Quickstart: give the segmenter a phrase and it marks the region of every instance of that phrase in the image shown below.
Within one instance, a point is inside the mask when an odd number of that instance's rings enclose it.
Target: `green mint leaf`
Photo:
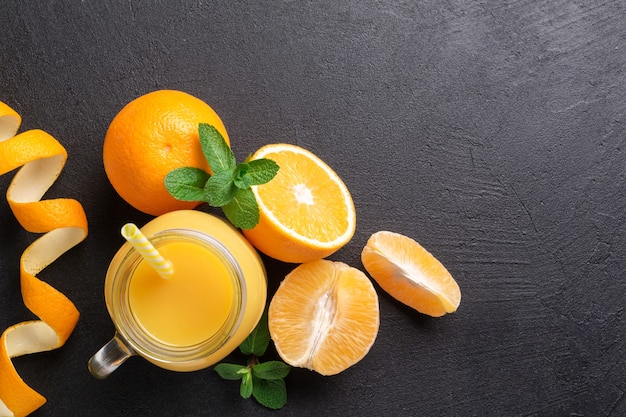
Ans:
[[[259,403],[268,408],[273,409],[280,409],[286,404],[287,398],[287,393],[285,381],[282,379],[266,380],[253,377],[254,382],[253,391],[253,396]]]
[[[274,178],[279,169],[278,164],[273,160],[262,158],[263,159],[258,159],[247,162],[246,180],[251,185],[260,185],[268,182]]]
[[[236,227],[243,229],[250,229],[258,224],[260,215],[257,202],[251,189],[238,189],[233,199],[228,203],[222,207],[223,212],[231,223]]]
[[[249,398],[252,395],[253,391],[253,380],[251,372],[247,372],[243,374],[243,376],[240,387],[240,393],[241,397],[245,398]]]
[[[266,307],[258,323],[255,328],[250,334],[242,343],[239,348],[244,355],[253,355],[260,357],[264,355],[270,341],[270,335],[268,327],[267,314],[267,307]]]
[[[286,377],[289,373],[291,368],[283,362],[279,361],[270,361],[262,363],[256,364],[252,368],[253,375],[261,379],[268,380],[273,380],[282,379]]]
[[[164,184],[167,190],[175,199],[183,201],[203,201],[204,197],[204,188],[205,184],[210,177],[210,175],[204,171],[198,168],[188,167],[182,167],[169,172],[164,179]]]
[[[206,182],[203,195],[204,201],[207,201],[212,207],[221,207],[227,204],[234,198],[237,191],[237,188],[233,182],[233,172],[228,170],[224,171],[216,171]]]
[[[209,164],[213,173],[228,170],[232,171],[235,167],[236,163],[234,155],[232,151],[218,130],[211,125],[204,123],[199,123],[199,132],[200,142],[203,153]]]
[[[249,163],[241,163],[237,165],[234,171],[233,178],[234,183],[237,187],[241,189],[245,189],[249,188],[252,182],[252,178],[248,175],[249,167]]]
[[[248,370],[248,367],[243,365],[225,363],[221,363],[216,365],[214,369],[217,372],[221,378],[228,380],[238,380],[243,378],[243,374]]]
[[[258,185],[266,183],[273,179],[279,169],[278,163],[268,159],[257,159],[238,164],[234,172],[234,179],[235,185],[239,188],[246,189],[253,185]]]

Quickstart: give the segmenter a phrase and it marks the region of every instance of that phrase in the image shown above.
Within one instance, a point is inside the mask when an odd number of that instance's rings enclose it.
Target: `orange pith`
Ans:
[[[15,136],[21,121],[20,115],[0,101],[0,175],[21,167],[12,180],[6,194],[9,205],[15,216],[24,229],[36,233],[44,233],[25,250],[20,260],[20,274],[22,295],[25,305],[40,319],[18,323],[6,329],[0,337],[0,415],[26,416],[43,405],[46,399],[27,385],[19,376],[10,359],[18,356],[55,349],[62,346],[72,333],[80,314],[71,301],[56,289],[35,276],[65,252],[82,241],[87,236],[87,220],[83,209],[78,201],[67,199],[39,200],[59,176],[67,157],[65,149],[50,135],[40,130],[30,130]]]
[[[371,282],[364,273],[343,263],[326,260],[318,260],[300,265],[285,277],[270,303],[268,314],[268,322],[271,336],[279,354],[284,361],[292,366],[308,368],[324,375],[331,375],[339,373],[358,362],[368,353],[376,338],[379,327],[379,316],[378,297]]]
[[[286,262],[303,263],[326,257],[343,247],[353,236],[356,225],[355,209],[350,193],[341,179],[328,165],[309,151],[295,145],[281,144],[265,145],[254,154],[253,159],[264,158],[274,160],[280,168],[276,177],[267,183],[253,188],[260,210],[260,222],[255,228],[243,231],[245,235],[259,250],[276,259]]]
[[[373,234],[368,241],[362,252],[362,262],[368,272],[378,283],[382,289],[398,300],[422,313],[436,317],[456,311],[459,305],[461,297],[459,286],[445,267],[429,252],[413,239],[393,232],[382,231]]]
[[[210,173],[210,169],[201,149],[198,133],[198,123],[206,123],[214,126],[223,136],[229,144],[229,139],[222,121],[212,108],[201,100],[184,92],[173,90],[157,90],[139,97],[128,103],[112,120],[106,133],[103,150],[103,160],[106,174],[114,188],[123,199],[140,211],[154,215],[159,215],[173,210],[194,208],[199,203],[179,201],[173,198],[167,191],[164,185],[164,178],[171,170],[182,167],[197,167]]]

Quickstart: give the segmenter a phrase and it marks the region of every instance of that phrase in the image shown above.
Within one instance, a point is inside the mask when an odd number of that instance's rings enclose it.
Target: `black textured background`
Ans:
[[[0,2],[0,99],[23,115],[22,129],[40,128],[54,135],[69,151],[68,164],[45,198],[72,197],[82,202],[90,223],[90,237],[39,275],[73,300],[83,315],[75,331],[63,349],[18,358],[15,363],[22,377],[49,400],[34,416],[164,416],[251,415],[310,416],[626,416],[625,268],[626,4],[622,1],[542,0],[432,1],[201,1],[177,2],[155,1],[6,1]],[[347,183],[357,207],[358,227],[352,242],[330,258],[361,268],[360,252],[371,232],[388,229],[412,236],[438,257],[456,278],[464,294],[458,312],[440,319],[429,318],[407,308],[380,291],[381,327],[376,343],[363,361],[336,377],[322,377],[305,370],[294,370],[287,379],[289,401],[285,408],[275,413],[238,397],[237,383],[222,381],[211,369],[184,375],[164,371],[134,357],[106,381],[94,380],[85,369],[88,358],[114,333],[101,296],[104,271],[121,242],[119,227],[128,220],[142,224],[150,218],[132,209],[116,195],[103,173],[101,148],[108,123],[124,104],[149,91],[166,88],[183,90],[208,102],[223,118],[238,159],[267,143],[287,142],[306,147],[328,162]],[[18,258],[35,236],[20,229],[3,197],[0,201],[0,328],[31,318],[19,295]],[[266,259],[272,291],[293,266]],[[2,193],[14,174],[0,176]]]

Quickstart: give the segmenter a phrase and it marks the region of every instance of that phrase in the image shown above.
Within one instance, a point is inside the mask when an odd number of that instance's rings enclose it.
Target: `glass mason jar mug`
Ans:
[[[157,366],[174,371],[194,371],[213,365],[237,348],[255,327],[264,310],[267,294],[267,279],[263,264],[257,252],[235,228],[215,216],[195,210],[182,210],[168,213],[153,219],[140,230],[161,254],[173,264],[174,274],[167,278],[160,277],[149,263],[127,242],[121,247],[112,260],[107,271],[104,290],[107,309],[114,323],[116,331],[114,337],[89,360],[89,370],[96,378],[105,378],[132,355],[139,355]]]

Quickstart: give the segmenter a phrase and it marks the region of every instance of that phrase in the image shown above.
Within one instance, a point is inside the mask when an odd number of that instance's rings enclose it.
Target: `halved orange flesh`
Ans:
[[[333,169],[311,152],[295,145],[287,144],[270,144],[261,148],[253,155],[253,159],[267,158],[276,162],[280,168],[276,176],[269,182],[252,188],[259,206],[260,218],[258,225],[243,232],[250,242],[259,250],[269,256],[284,262],[299,263],[308,262],[327,257],[348,243],[353,236],[356,226],[356,214],[352,198],[346,186]]]

